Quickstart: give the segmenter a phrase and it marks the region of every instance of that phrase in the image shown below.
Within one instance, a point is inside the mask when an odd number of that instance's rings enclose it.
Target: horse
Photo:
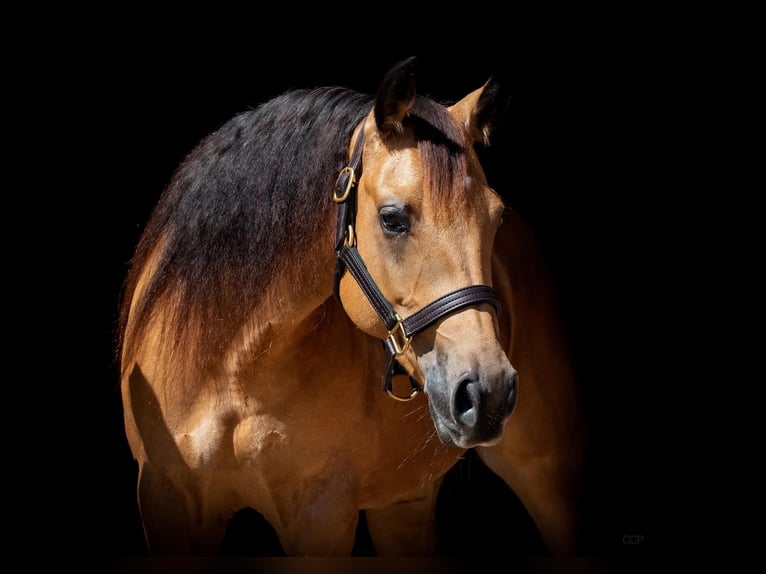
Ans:
[[[350,556],[361,512],[378,556],[430,556],[438,551],[434,505],[444,476],[470,449],[519,496],[551,554],[573,553],[577,542],[583,446],[582,420],[572,359],[555,307],[554,287],[532,230],[489,184],[476,149],[488,145],[511,100],[506,76],[499,72],[457,102],[442,104],[416,91],[416,60],[412,57],[391,67],[373,96],[338,86],[292,89],[234,117],[203,139],[178,166],[149,217],[129,264],[121,298],[118,350],[125,433],[138,468],[137,497],[146,543],[151,555],[217,555],[230,518],[241,509],[255,509],[272,526],[287,556]]]

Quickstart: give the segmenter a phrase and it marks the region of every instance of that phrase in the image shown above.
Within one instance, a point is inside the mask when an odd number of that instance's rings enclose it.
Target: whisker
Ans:
[[[429,444],[433,439],[437,437],[436,429],[431,430],[421,444],[411,453],[402,460],[397,467],[397,471],[404,467],[407,463],[421,453],[425,451]],[[441,444],[438,440],[437,442],[437,446]],[[438,449],[434,452],[438,453]]]
[[[404,415],[404,417],[408,417],[418,412],[419,411],[426,411],[425,415],[426,414],[428,414],[426,410],[426,406],[425,405],[421,405],[416,407],[412,410]],[[418,419],[418,421],[423,420],[422,414]]]

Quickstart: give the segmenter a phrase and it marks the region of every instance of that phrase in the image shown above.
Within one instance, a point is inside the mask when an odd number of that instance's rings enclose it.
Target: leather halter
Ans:
[[[383,390],[395,399],[404,401],[412,399],[422,388],[418,382],[409,375],[395,358],[407,351],[413,337],[443,317],[466,307],[482,303],[491,303],[499,316],[501,307],[494,288],[484,285],[473,285],[453,291],[437,299],[405,319],[401,318],[387,300],[369,273],[356,247],[355,226],[357,187],[362,171],[362,154],[365,136],[362,126],[348,165],[341,170],[337,179],[333,199],[337,205],[335,246],[336,260],[334,279],[334,295],[340,303],[339,287],[341,278],[347,269],[352,275],[388,330],[388,337],[382,341],[386,352],[386,360],[382,377]],[[399,374],[409,376],[412,392],[407,396],[395,395],[392,385],[392,377]]]

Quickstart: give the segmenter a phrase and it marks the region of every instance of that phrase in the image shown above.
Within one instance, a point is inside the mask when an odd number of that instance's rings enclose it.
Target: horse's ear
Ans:
[[[511,99],[510,78],[505,67],[498,67],[485,84],[480,88],[469,94],[448,109],[463,123],[470,137],[476,142],[480,142],[485,145],[490,145],[490,136],[501,123],[507,114]]]
[[[415,76],[415,58],[411,57],[397,64],[386,74],[382,81],[375,100],[374,115],[378,131],[384,134],[402,132],[402,121],[413,105],[415,100],[416,93]]]

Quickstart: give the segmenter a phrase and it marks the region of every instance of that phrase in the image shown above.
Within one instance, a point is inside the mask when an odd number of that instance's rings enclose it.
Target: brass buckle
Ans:
[[[403,325],[401,317],[396,313],[397,324],[388,333],[388,338],[391,342],[397,356],[406,352],[411,342],[412,337],[407,337]]]
[[[347,166],[342,169],[339,173],[338,179],[345,173],[350,173],[342,196],[338,197],[336,189],[333,194],[333,198],[334,202],[338,203],[342,203],[346,201],[355,182],[355,178],[356,178],[353,167]]]

